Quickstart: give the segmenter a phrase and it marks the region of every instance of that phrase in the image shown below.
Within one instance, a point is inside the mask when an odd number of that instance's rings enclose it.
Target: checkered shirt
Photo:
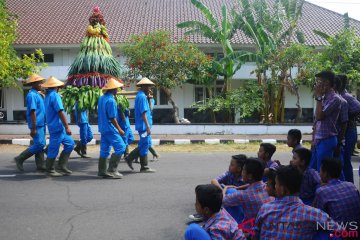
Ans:
[[[239,190],[235,193],[231,194],[226,194],[223,199],[223,206],[227,207],[230,206],[236,206],[240,205],[244,211],[244,222],[252,218],[255,218],[262,204],[273,200],[273,198],[269,196],[266,190],[265,185],[262,181],[259,181],[254,183],[250,184],[248,188],[244,190]]]
[[[317,120],[315,124],[314,135],[315,142],[317,142],[316,140],[326,139],[331,137],[333,136],[337,136],[338,134],[336,127],[336,125],[340,112],[341,104],[340,95],[336,94],[334,90],[331,90],[330,92],[326,94],[322,103],[322,110],[325,114],[325,118],[321,120]]]
[[[353,96],[345,90],[345,91],[341,93],[341,96],[347,101],[348,105],[348,115],[349,119],[348,126],[349,129],[355,129],[356,127],[356,117],[360,112],[360,102]]]
[[[339,98],[340,96],[341,103],[341,107],[339,116],[337,126],[338,133],[341,130],[340,127],[341,124],[347,122],[348,122],[349,118],[348,113],[348,104],[346,100],[340,95],[338,94]]]
[[[225,209],[221,209],[220,211],[212,216],[208,219],[206,221],[203,228],[208,232],[212,240],[232,240],[230,239],[237,240],[246,240],[246,238],[243,233],[241,229],[238,229],[238,224]]]
[[[235,178],[234,174],[233,174],[228,171],[225,172],[225,173],[215,178],[221,184],[227,185],[240,186],[245,184],[243,183],[241,175],[238,179],[236,178]]]
[[[309,240],[317,233],[317,224],[321,222],[322,226],[327,222],[331,222],[331,224],[337,228],[337,224],[330,218],[328,214],[318,209],[306,205],[296,196],[285,196],[287,197],[278,198],[272,202],[266,203],[261,207],[255,221],[255,225],[254,229],[255,233],[255,239],[268,240],[272,239],[283,240],[293,239],[300,240]]]
[[[318,172],[315,170],[309,167],[304,171],[303,176],[303,178],[299,196],[302,199],[313,199],[315,196],[316,189],[320,186],[321,180],[321,179]]]
[[[335,221],[339,222],[348,222],[355,221],[360,222],[360,196],[358,191],[353,183],[340,181],[337,179],[333,179],[323,186],[322,186],[317,189],[316,194],[314,201],[313,206],[322,210],[328,213]]]
[[[277,163],[275,161],[271,160],[267,161],[266,164],[267,168],[275,170],[279,167]]]

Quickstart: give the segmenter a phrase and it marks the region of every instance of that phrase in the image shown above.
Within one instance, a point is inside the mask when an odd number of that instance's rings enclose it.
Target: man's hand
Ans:
[[[243,190],[247,188],[248,188],[249,184],[246,184],[236,187],[237,190]]]
[[[125,133],[120,127],[118,130],[120,135],[123,136],[125,135]]]
[[[72,135],[72,133],[69,127],[66,127],[65,131],[66,129],[66,134],[68,135]]]
[[[148,136],[151,135],[151,131],[150,127],[147,127],[147,134]]]
[[[317,82],[315,86],[315,95],[318,96],[322,96],[324,94],[323,89],[323,84],[321,82]]]
[[[30,134],[30,135],[33,139],[35,137],[37,133],[36,128],[32,128]]]

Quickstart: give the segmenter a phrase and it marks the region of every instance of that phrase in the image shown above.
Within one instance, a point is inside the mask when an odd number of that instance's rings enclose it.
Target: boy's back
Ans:
[[[321,180],[319,174],[316,170],[313,169],[308,167],[303,174],[303,180],[301,186],[300,194],[299,196],[304,203],[308,205],[312,205],[312,202],[315,196],[316,189],[320,186]]]
[[[238,178],[235,177],[231,172],[227,171],[221,175],[215,178],[221,184],[226,185],[239,186],[244,185],[244,181],[243,183],[241,176]]]
[[[325,213],[318,209],[305,205],[297,196],[284,196],[286,197],[279,198],[271,202],[265,203],[260,209],[255,222],[255,229],[256,239],[295,239],[299,240],[304,239],[311,239],[316,233],[317,222],[323,224],[331,221],[335,225],[337,224]]]
[[[227,207],[228,206],[235,206],[239,205],[243,208],[245,216],[244,221],[248,220],[252,218],[255,218],[261,206],[265,203],[273,200],[273,198],[269,196],[266,190],[265,185],[262,181],[258,181],[249,185],[249,187],[245,190],[238,190],[236,193],[225,195],[223,201],[223,205]]]
[[[360,221],[360,197],[359,192],[356,188],[355,185],[349,182],[343,182],[336,179],[331,179],[326,185],[322,186],[317,189],[315,198],[314,203],[314,207],[318,208],[328,213],[335,221],[340,222],[344,222]]]
[[[229,239],[238,240],[244,240],[246,239],[243,233],[239,228],[238,230],[238,224],[225,209],[221,209],[220,211],[216,213],[206,221],[204,225],[204,229],[208,232],[212,240],[213,239],[222,239],[231,240]]]

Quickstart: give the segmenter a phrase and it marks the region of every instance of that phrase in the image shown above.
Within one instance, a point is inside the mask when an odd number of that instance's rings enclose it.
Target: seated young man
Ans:
[[[224,208],[235,206],[239,206],[243,209],[244,213],[244,218],[243,222],[247,222],[246,221],[256,217],[257,213],[261,206],[265,203],[273,200],[273,198],[269,196],[265,188],[265,184],[262,180],[263,175],[264,171],[264,164],[259,159],[253,158],[249,158],[246,162],[243,169],[242,173],[243,181],[249,184],[246,190],[237,191],[231,194],[225,194],[228,188],[226,186],[223,190],[224,195],[223,204]]]
[[[229,240],[233,239],[240,240],[244,240],[246,239],[242,231],[238,229],[238,225],[236,222],[227,211],[221,208],[223,196],[221,189],[211,184],[205,185],[198,185],[195,190],[196,196],[196,201],[195,206],[196,210],[199,214],[204,215],[205,223],[203,228],[198,225],[194,223],[189,225],[185,232],[184,239],[187,240],[212,240],[210,239]]]
[[[304,147],[301,144],[302,134],[300,130],[296,129],[291,129],[288,131],[287,138],[287,145],[292,148],[293,148],[292,152],[294,153],[294,150],[296,150]]]
[[[293,159],[291,160],[290,164],[295,167],[303,174],[303,178],[300,190],[299,198],[307,205],[311,206],[313,202],[315,195],[316,189],[321,185],[321,180],[318,172],[315,170],[309,167],[312,155],[311,151],[305,148],[301,148],[294,151],[293,155]]]
[[[325,184],[317,189],[313,206],[322,210],[328,213],[333,219],[339,223],[354,222],[360,223],[360,197],[359,192],[356,188],[354,184],[350,182],[343,182],[339,180],[342,170],[342,165],[341,161],[337,159],[325,158],[322,162],[320,170],[320,175],[322,182]]]
[[[230,161],[229,170],[214,179],[211,180],[211,184],[215,185],[221,189],[226,186],[231,187],[227,190],[226,194],[235,193],[237,190],[236,188],[241,186],[246,187],[243,181],[241,176],[243,167],[247,158],[247,156],[243,154],[238,155],[234,155]],[[238,206],[233,207],[229,207],[225,209],[233,216],[233,217],[237,222],[241,222],[244,216],[242,209]],[[199,214],[193,214],[188,217],[193,221],[203,221],[203,217]]]
[[[276,170],[278,167],[279,166],[277,162],[276,162],[271,159],[276,150],[276,146],[270,143],[261,143],[257,155],[258,153],[258,158],[264,162],[265,164],[264,176],[263,181],[266,182],[267,180],[267,176],[270,168],[271,169]]]
[[[320,210],[304,204],[297,196],[300,190],[302,179],[302,174],[297,168],[290,166],[278,168],[275,180],[276,184],[275,186],[277,198],[273,201],[263,204],[258,213],[255,222],[255,235],[254,239],[285,239],[308,240],[313,238],[317,233],[317,224],[330,224],[337,230],[339,230],[337,224],[330,218],[328,214]]]

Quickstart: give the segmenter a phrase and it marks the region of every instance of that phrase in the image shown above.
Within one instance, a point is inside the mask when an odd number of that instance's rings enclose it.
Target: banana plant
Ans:
[[[222,17],[222,21],[219,21],[208,7],[198,0],[191,0],[192,4],[199,10],[208,21],[208,25],[202,22],[193,20],[194,21],[187,21],[177,24],[177,27],[182,28],[186,28],[191,29],[185,32],[185,35],[201,34],[203,36],[221,45],[224,58],[220,59],[217,63],[218,74],[224,77],[224,81],[223,92],[224,94],[231,89],[231,79],[235,73],[241,66],[245,62],[251,60],[252,53],[244,51],[236,51],[232,48],[230,40],[231,40],[239,27],[240,23],[239,19],[235,18],[230,22],[228,11],[224,4],[221,9]]]

